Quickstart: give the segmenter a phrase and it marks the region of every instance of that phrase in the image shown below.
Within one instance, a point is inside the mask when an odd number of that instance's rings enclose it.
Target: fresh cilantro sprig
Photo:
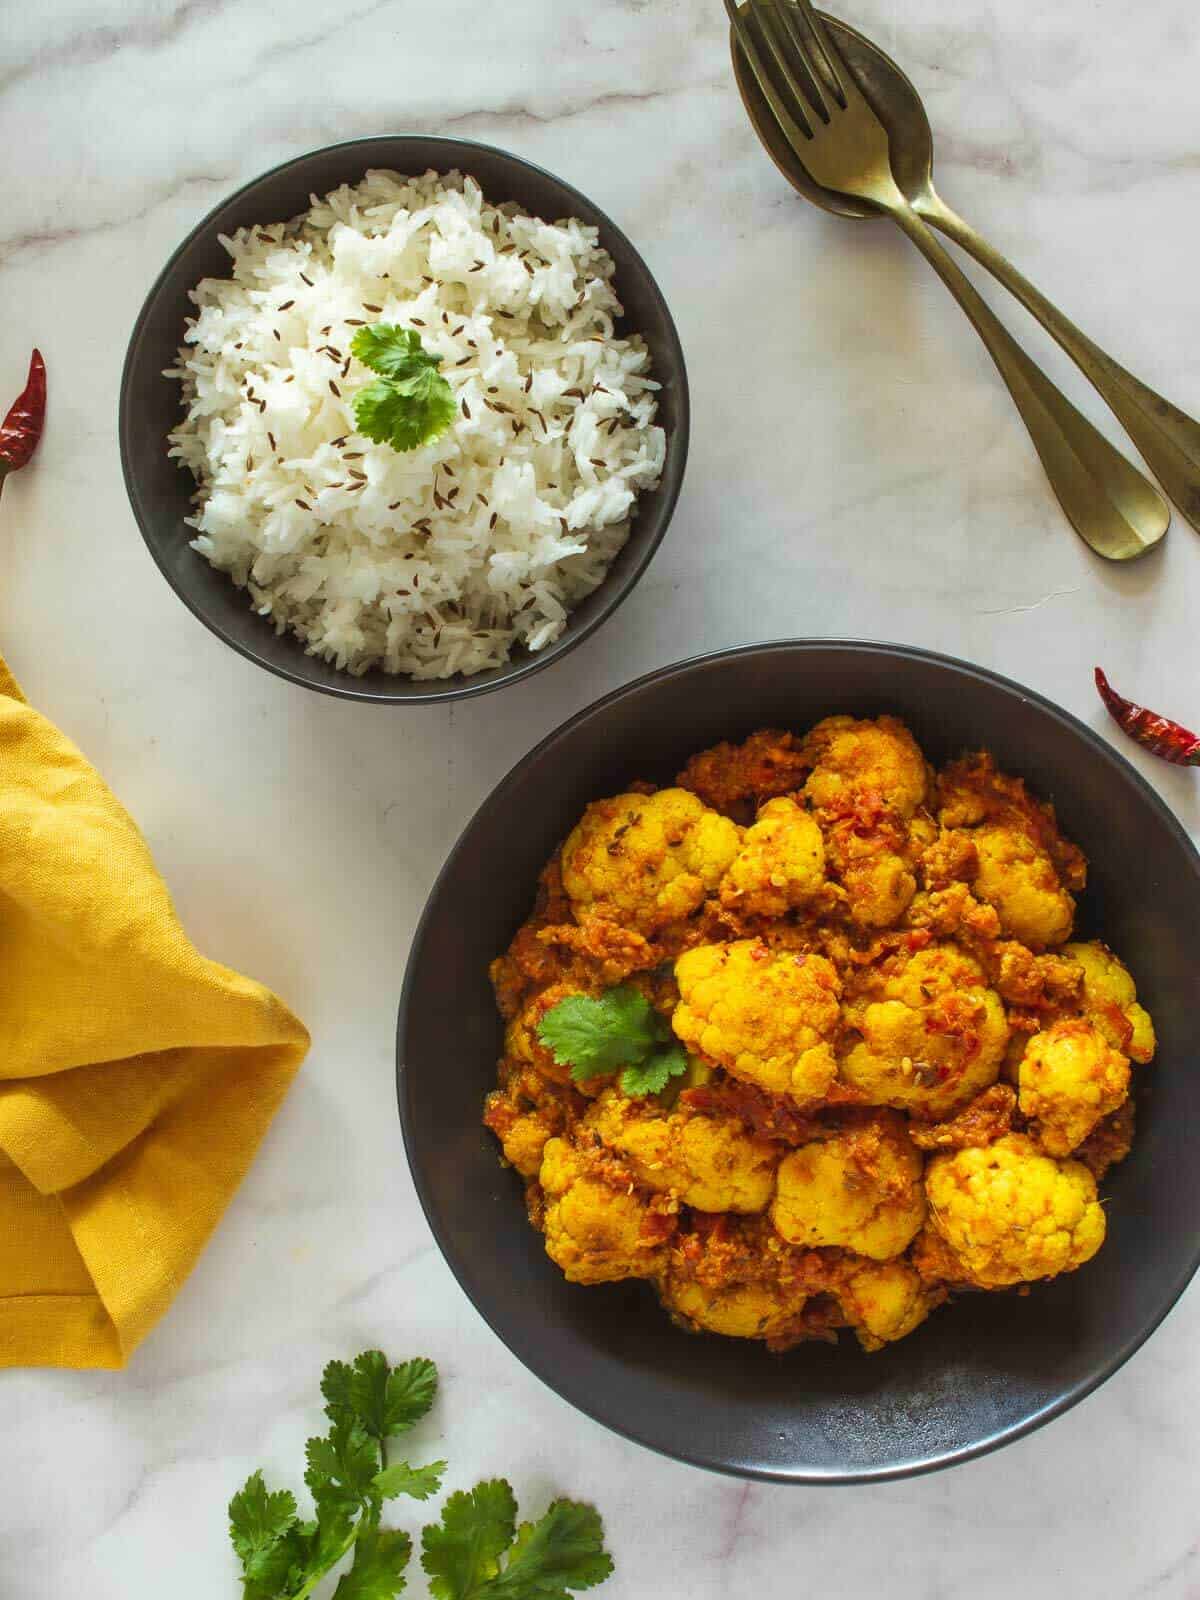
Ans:
[[[424,350],[418,332],[393,324],[379,323],[359,328],[351,342],[351,353],[380,376],[353,396],[356,431],[378,443],[388,444],[398,451],[409,451],[431,442],[448,428],[457,414],[457,405],[448,382],[438,371],[441,358]]]
[[[609,989],[598,998],[581,995],[568,996],[547,1011],[538,1024],[539,1037],[560,1064],[570,1066],[572,1079],[580,1081],[621,1069],[619,1083],[626,1096],[638,1097],[661,1093],[670,1079],[687,1071],[687,1053],[674,1038],[668,1021],[632,985],[625,984]]]
[[[404,1585],[403,1572],[412,1551],[408,1534],[380,1527],[383,1502],[402,1494],[424,1501],[437,1492],[447,1465],[441,1460],[416,1468],[403,1461],[387,1465],[387,1441],[411,1428],[430,1409],[437,1391],[435,1364],[421,1358],[391,1369],[381,1351],[366,1351],[350,1365],[332,1361],[325,1370],[321,1385],[331,1426],[327,1434],[307,1440],[305,1480],[316,1508],[315,1520],[301,1521],[295,1497],[288,1491],[268,1491],[261,1472],[255,1472],[229,1504],[230,1536],[243,1573],[243,1600],[305,1600],[329,1571],[353,1549],[353,1563],[336,1585],[335,1600],[393,1600]]]
[[[421,1562],[436,1600],[569,1600],[568,1590],[584,1590],[603,1582],[613,1571],[613,1561],[604,1548],[602,1521],[593,1507],[565,1500],[554,1501],[540,1522],[516,1524],[517,1505],[511,1487],[504,1479],[483,1481],[470,1491],[450,1495],[440,1521],[423,1529]]]
[[[229,1504],[230,1537],[242,1568],[243,1600],[306,1600],[325,1576],[353,1550],[353,1560],[338,1581],[332,1600],[393,1600],[404,1590],[413,1541],[406,1532],[380,1526],[383,1501],[404,1494],[422,1501],[439,1492],[445,1461],[415,1467],[406,1462],[386,1463],[387,1441],[411,1428],[430,1410],[438,1384],[434,1363],[420,1358],[392,1368],[380,1351],[366,1351],[349,1364],[333,1361],[326,1367],[321,1386],[331,1427],[325,1436],[308,1440],[306,1478],[317,1517],[301,1522],[295,1497],[288,1491],[269,1491],[260,1472],[255,1472]],[[569,1593],[599,1585],[612,1571],[599,1514],[587,1504],[556,1500],[538,1522],[517,1524],[517,1505],[510,1484],[499,1478],[449,1496],[439,1521],[423,1528],[421,1560],[434,1600],[569,1600]]]

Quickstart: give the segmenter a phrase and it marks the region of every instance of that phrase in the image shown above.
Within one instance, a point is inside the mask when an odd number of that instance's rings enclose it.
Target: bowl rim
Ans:
[[[118,392],[118,442],[126,495],[145,545],[161,574],[191,614],[237,654],[285,681],[330,697],[371,704],[426,705],[478,697],[525,680],[559,660],[596,631],[614,613],[641,580],[672,522],[685,477],[690,439],[691,404],[686,360],[674,317],[655,276],[639,250],[611,217],[576,187],[540,165],[503,148],[480,141],[418,132],[371,134],[311,149],[268,168],[223,196],[184,236],[158,272],[134,321],[124,356]],[[133,368],[151,314],[174,267],[199,238],[210,230],[217,215],[257,186],[315,160],[332,155],[346,155],[383,141],[409,141],[451,152],[483,152],[548,181],[595,215],[602,236],[615,237],[628,251],[662,317],[678,370],[678,422],[667,442],[668,454],[678,462],[656,513],[659,525],[632,567],[582,626],[565,632],[544,650],[508,664],[487,681],[449,679],[404,693],[358,687],[362,681],[345,672],[345,683],[317,683],[305,675],[302,665],[308,658],[299,639],[294,641],[299,662],[295,668],[265,658],[250,644],[234,638],[190,596],[163,560],[148,531],[154,520],[143,504],[133,460],[134,450],[128,404]],[[397,681],[412,684],[418,681],[397,673]],[[593,593],[602,596],[608,575]]]
[[[602,1404],[596,1404],[583,1384],[571,1394],[530,1365],[471,1292],[465,1265],[439,1227],[411,1124],[411,1095],[404,1057],[408,1015],[413,1002],[416,958],[444,882],[482,815],[503,802],[526,766],[594,715],[650,683],[685,675],[711,663],[747,656],[838,649],[876,656],[882,661],[899,658],[933,664],[998,687],[1034,705],[1087,744],[1122,778],[1130,779],[1186,853],[1200,894],[1200,852],[1184,827],[1155,789],[1120,752],[1073,714],[1035,690],[990,669],[939,652],[881,640],[812,636],[766,640],[700,653],[647,672],[591,702],[557,726],[519,758],[473,812],[435,878],[411,940],[398,1013],[396,1040],[396,1077],[398,1109],[410,1175],[428,1225],[445,1263],[476,1312],[513,1356],[560,1399],[619,1436],[663,1456],[697,1468],[747,1480],[825,1487],[889,1482],[930,1473],[984,1456],[1029,1434],[1068,1411],[1106,1382],[1140,1349],[1172,1311],[1200,1266],[1200,1237],[1151,1318],[1092,1373],[1031,1414],[971,1444],[935,1452],[920,1459],[850,1471],[772,1468],[731,1464],[701,1450],[673,1449],[639,1431],[637,1421],[615,1419]]]

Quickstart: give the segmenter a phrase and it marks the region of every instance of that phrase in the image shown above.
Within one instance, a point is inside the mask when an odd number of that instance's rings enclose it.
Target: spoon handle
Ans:
[[[1194,529],[1200,532],[1200,424],[1146,386],[1091,341],[1006,259],[938,197],[916,202],[918,213],[968,252],[1019,300],[1072,358],[1120,420],[1163,487]]]
[[[1128,560],[1142,555],[1160,541],[1169,526],[1170,509],[1150,482],[1076,409],[1011,336],[967,278],[898,190],[885,208],[937,272],[976,329],[997,366],[1028,429],[1054,491],[1076,531],[1093,550],[1110,560]]]

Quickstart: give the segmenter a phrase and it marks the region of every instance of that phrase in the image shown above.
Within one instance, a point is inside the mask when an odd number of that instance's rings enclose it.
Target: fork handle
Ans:
[[[1154,487],[1071,403],[1017,343],[898,189],[888,199],[874,195],[935,269],[970,320],[989,351],[1027,427],[1057,498],[1078,534],[1097,553],[1111,560],[1127,560],[1143,555],[1163,538],[1170,521],[1170,509]]]
[[[1125,427],[1158,480],[1194,529],[1200,530],[1200,424],[1150,389],[1097,346],[1022,275],[1020,271],[937,196],[915,202],[919,214],[968,252],[1021,302],[1077,364]]]

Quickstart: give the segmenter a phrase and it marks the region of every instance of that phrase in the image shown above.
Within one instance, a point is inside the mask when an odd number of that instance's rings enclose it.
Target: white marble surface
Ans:
[[[1193,1596],[1200,1592],[1198,1291],[1122,1372],[1069,1416],[998,1455],[938,1476],[877,1489],[798,1491],[726,1481],[643,1454],[572,1412],[510,1358],[463,1299],[433,1245],[409,1182],[394,1110],[392,1026],[407,943],[436,869],[465,819],[513,759],[566,715],[634,674],[702,648],[772,636],[836,632],[898,639],[960,654],[1024,679],[1104,730],[1089,680],[1095,660],[1139,698],[1200,719],[1200,540],[1179,520],[1162,553],[1128,571],[1102,566],[1070,534],[987,358],[928,270],[892,230],[828,219],[794,199],[754,141],[730,82],[720,0],[351,0],[349,6],[257,0],[10,0],[0,11],[0,142],[7,156],[0,221],[0,391],[14,388],[35,339],[52,371],[52,425],[36,467],[8,484],[0,517],[0,642],[32,697],[84,746],[141,823],[200,947],[274,985],[312,1025],[316,1046],[240,1197],[171,1314],[123,1374],[1,1373],[0,1592],[7,1600],[207,1600],[236,1592],[222,1519],[228,1493],[260,1461],[293,1484],[322,1362],[370,1343],[437,1356],[447,1381],[428,1445],[451,1456],[456,1485],[502,1470],[535,1508],[554,1490],[591,1495],[604,1511],[619,1566],[611,1600],[831,1593],[840,1596]],[[126,335],[149,282],[178,239],[228,190],[279,159],[343,137],[408,129],[458,133],[500,143],[551,167],[592,195],[639,242],[675,311],[689,357],[695,409],[692,463],[672,533],[638,592],[597,638],[532,683],[461,708],[387,712],[329,701],[282,684],[238,659],[187,615],[150,564],[125,502],[115,446],[116,390]],[[1200,412],[1195,256],[1200,243],[1199,16],[1192,1],[857,0],[845,14],[893,51],[928,96],[945,193],[1122,360],[1193,412]],[[1195,775],[1138,763],[1192,830],[1200,826]],[[1055,352],[1047,360],[1096,416],[1105,415]]]

